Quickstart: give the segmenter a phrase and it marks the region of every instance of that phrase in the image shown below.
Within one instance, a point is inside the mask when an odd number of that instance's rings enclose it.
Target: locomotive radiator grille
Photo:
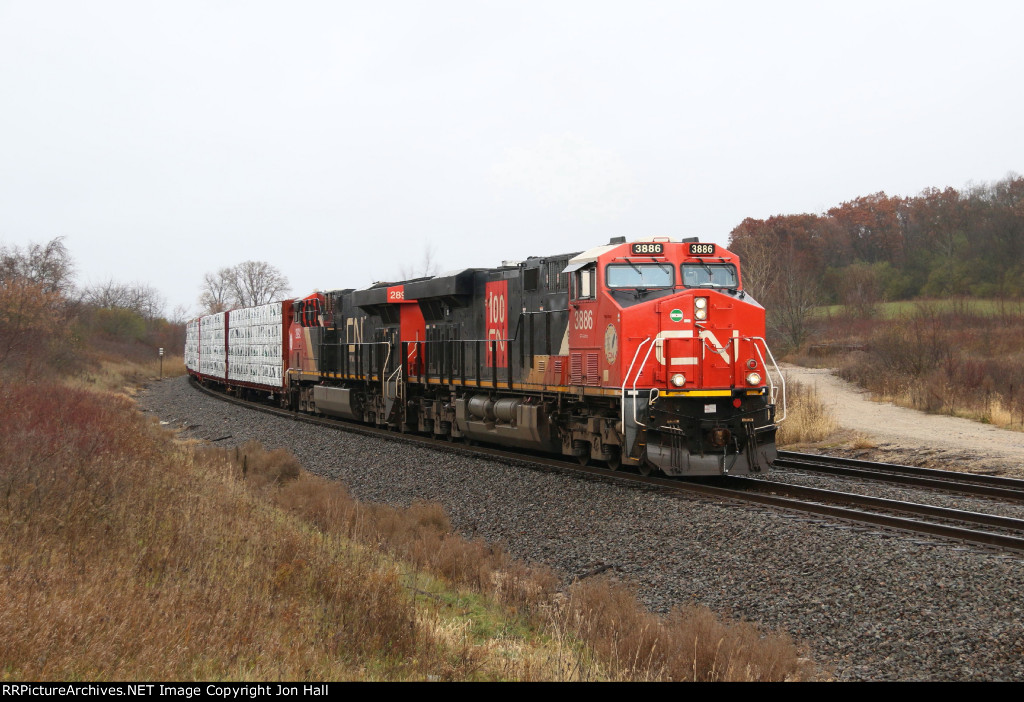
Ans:
[[[599,360],[599,353],[588,353],[587,355],[586,384],[594,386],[600,385]]]
[[[570,357],[570,384],[575,385],[582,385],[584,381],[582,353],[572,353]]]

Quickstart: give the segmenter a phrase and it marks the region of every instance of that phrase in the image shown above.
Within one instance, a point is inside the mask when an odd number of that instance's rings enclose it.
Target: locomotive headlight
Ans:
[[[686,381],[685,374],[677,373],[672,376],[670,380],[673,386],[678,387],[683,387]]]
[[[704,320],[707,318],[708,310],[708,299],[703,297],[698,297],[694,299],[694,309],[695,307],[694,315],[697,320]]]
[[[760,384],[762,379],[760,374],[756,372],[752,372],[747,374],[746,378],[748,385],[755,386]]]

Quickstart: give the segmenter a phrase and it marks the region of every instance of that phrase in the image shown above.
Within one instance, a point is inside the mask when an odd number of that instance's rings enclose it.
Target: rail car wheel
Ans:
[[[591,454],[591,446],[589,441],[578,439],[572,441],[572,454],[576,456],[580,466],[586,466],[590,460]]]
[[[645,461],[641,461],[637,467],[640,474],[645,477],[650,475],[652,471],[652,467]]]

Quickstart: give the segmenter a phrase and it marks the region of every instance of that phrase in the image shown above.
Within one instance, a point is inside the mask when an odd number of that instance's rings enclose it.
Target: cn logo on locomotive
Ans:
[[[486,282],[485,293],[485,326],[487,342],[486,361],[487,366],[506,366],[508,362],[507,342],[508,334],[507,304],[508,296],[508,280]],[[497,359],[492,357],[492,347],[496,352]],[[492,345],[492,341],[497,342]]]

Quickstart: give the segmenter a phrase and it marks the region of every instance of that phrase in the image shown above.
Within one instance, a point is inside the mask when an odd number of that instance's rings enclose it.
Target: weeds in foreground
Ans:
[[[722,624],[707,608],[695,607],[680,609],[663,618],[645,611],[628,587],[600,577],[576,583],[560,592],[558,579],[549,569],[515,562],[501,548],[455,534],[442,508],[435,503],[416,502],[406,509],[356,502],[341,484],[301,473],[297,479],[282,481],[281,475],[291,475],[298,466],[283,452],[265,453],[258,444],[250,443],[235,450],[208,449],[211,458],[223,460],[235,475],[244,475],[256,485],[277,486],[267,493],[275,504],[311,522],[326,533],[341,533],[358,543],[375,544],[418,569],[486,595],[530,619],[558,641],[577,640],[588,650],[572,667],[575,679],[595,677],[628,680],[783,680],[804,678],[810,670],[787,635],[762,635],[752,624]]]
[[[797,679],[808,673],[786,636],[759,636],[753,627],[721,625],[706,611],[681,612],[663,620],[646,613],[629,593],[610,582],[586,581],[562,591],[551,571],[517,563],[499,548],[457,536],[440,506],[421,502],[404,509],[359,503],[340,485],[304,473],[290,454],[251,444],[228,451],[183,445],[142,417],[125,397],[39,383],[0,386],[5,421],[0,422],[0,569],[0,645],[5,677],[12,680],[371,679]]]
[[[566,627],[588,643],[616,677],[633,680],[711,681],[774,681],[792,679],[798,674],[800,666],[792,642],[785,636],[763,637],[753,625],[745,623],[724,624],[704,607],[677,608],[666,617],[656,616],[638,607],[636,599],[627,588],[597,580],[580,583],[571,588],[567,604],[560,612]]]
[[[398,569],[338,538],[312,534],[305,525],[272,508],[240,482],[219,472],[145,423],[125,399],[68,388],[30,385],[0,388],[0,401],[8,409],[0,451],[0,529],[6,545],[0,553],[0,630],[6,674],[13,679],[290,679],[364,676],[359,665],[374,660],[380,677],[415,675],[416,668],[405,662],[430,644],[401,585]]]

